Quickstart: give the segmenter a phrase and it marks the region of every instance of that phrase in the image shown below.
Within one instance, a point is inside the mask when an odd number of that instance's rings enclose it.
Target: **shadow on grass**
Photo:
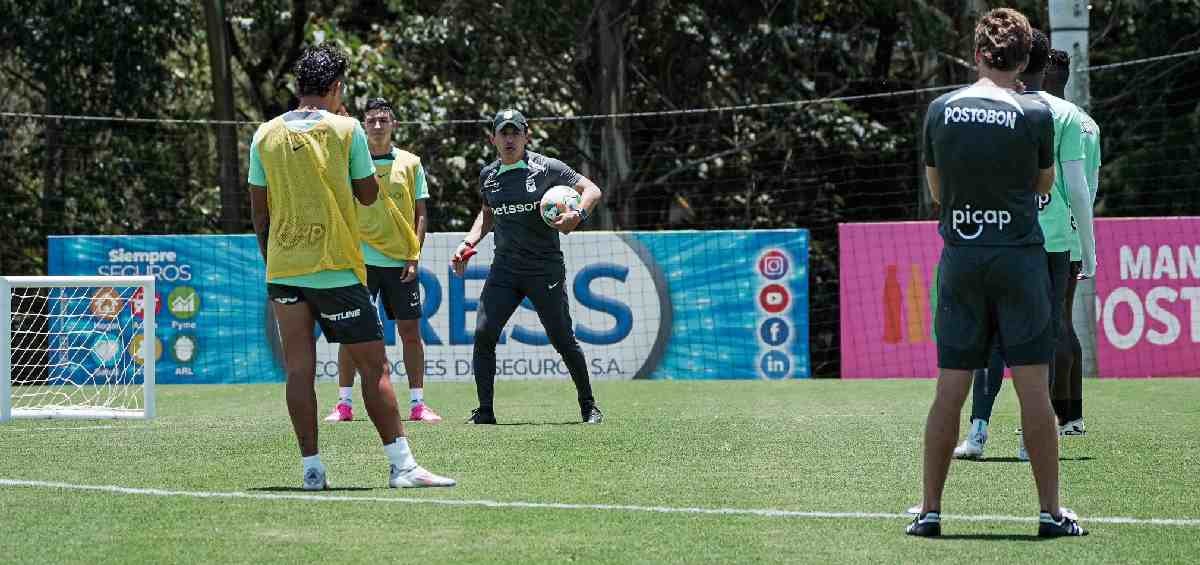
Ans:
[[[1036,542],[1047,541],[1053,538],[1043,538],[1033,534],[1027,534],[1023,535],[1017,534],[953,534],[951,535],[943,535],[930,539],[941,540],[971,540],[994,541],[1009,541]]]
[[[987,458],[983,458],[969,461],[983,463],[1029,463],[1014,457],[991,457]],[[1096,459],[1090,456],[1084,456],[1080,457],[1060,457],[1058,461],[1091,461]]]
[[[316,494],[322,492],[360,492],[373,491],[378,489],[366,487],[340,487],[328,488],[322,491],[309,491],[299,487],[270,486],[272,487],[260,487],[247,489],[247,492],[288,492]]]
[[[522,422],[501,422],[494,425],[501,426],[559,426],[578,425],[582,425],[582,422],[578,421],[556,422],[542,422],[524,421]]]

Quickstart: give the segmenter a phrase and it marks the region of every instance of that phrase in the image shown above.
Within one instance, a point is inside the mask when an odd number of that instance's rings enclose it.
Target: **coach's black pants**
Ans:
[[[561,355],[575,385],[581,407],[594,404],[585,358],[573,332],[565,287],[565,268],[560,267],[542,275],[515,275],[492,267],[481,294],[474,339],[473,360],[479,407],[490,410],[493,404],[496,367],[496,348],[503,328],[524,298],[528,297],[533,305],[553,347]]]

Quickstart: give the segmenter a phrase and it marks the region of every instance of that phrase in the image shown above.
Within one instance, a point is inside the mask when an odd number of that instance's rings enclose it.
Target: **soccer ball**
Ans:
[[[559,216],[567,212],[577,210],[581,202],[580,194],[573,188],[560,185],[552,187],[545,192],[540,202],[539,211],[542,218],[547,225],[553,227],[554,222],[558,220]]]

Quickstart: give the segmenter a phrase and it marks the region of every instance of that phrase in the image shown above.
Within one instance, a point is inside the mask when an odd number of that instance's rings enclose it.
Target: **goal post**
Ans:
[[[15,418],[70,418],[74,419],[153,418],[155,414],[155,360],[162,348],[155,336],[155,314],[160,305],[152,276],[0,276],[0,422]]]

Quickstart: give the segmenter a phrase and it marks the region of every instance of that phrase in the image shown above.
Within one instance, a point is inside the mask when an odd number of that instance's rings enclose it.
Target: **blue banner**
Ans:
[[[808,232],[804,230],[583,233],[562,237],[571,316],[594,379],[777,379],[810,377],[808,311]],[[282,381],[281,354],[266,296],[264,268],[254,235],[228,236],[74,236],[50,237],[50,275],[151,275],[156,276],[158,383],[229,383]],[[479,294],[493,258],[490,241],[483,242],[465,278],[453,277],[446,262],[463,234],[445,233],[427,236],[420,275],[427,380],[471,380],[473,333]],[[565,367],[548,340],[529,301],[524,302],[507,325],[498,350],[497,375],[500,379],[569,378]],[[317,378],[337,377],[337,348],[318,333]],[[394,378],[403,378],[402,354],[392,323],[383,324]]]

